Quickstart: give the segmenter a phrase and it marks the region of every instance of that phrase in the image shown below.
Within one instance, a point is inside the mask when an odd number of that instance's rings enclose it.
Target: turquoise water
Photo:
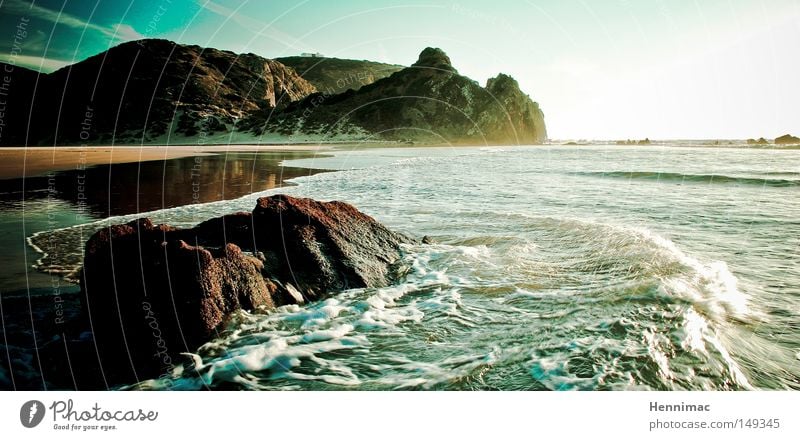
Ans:
[[[339,151],[332,157],[288,161],[292,166],[342,170],[293,179],[298,186],[254,194],[236,200],[162,210],[152,214],[153,218],[187,226],[224,211],[249,210],[258,196],[279,192],[321,199],[347,201],[391,227],[417,236],[430,235],[437,244],[406,246],[403,259],[408,275],[393,287],[344,291],[313,305],[284,307],[268,314],[239,314],[226,332],[194,353],[193,368],[178,368],[171,380],[151,380],[136,388],[355,389],[502,389],[506,390],[685,389],[800,389],[800,151],[700,148],[684,146],[635,147],[598,145],[491,148],[406,148]],[[65,242],[83,228],[67,228],[37,237]],[[75,261],[44,261],[67,267]]]

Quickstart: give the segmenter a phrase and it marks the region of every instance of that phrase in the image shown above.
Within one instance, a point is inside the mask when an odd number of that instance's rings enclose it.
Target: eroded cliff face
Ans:
[[[489,80],[485,87],[458,73],[445,53],[441,49],[425,48],[414,65],[357,90],[333,96],[314,94],[267,118],[259,120],[252,126],[265,132],[271,131],[286,134],[313,133],[322,137],[361,136],[377,140],[388,140],[441,143],[516,144],[542,143],[547,137],[543,114],[538,104],[520,90],[518,83],[508,75],[501,74]]]
[[[544,115],[537,102],[532,101],[529,96],[521,91],[516,80],[506,74],[500,74],[496,77],[492,78],[487,81],[486,89],[492,98],[487,101],[486,106],[478,118],[478,124],[489,139],[512,144],[518,143],[527,144],[544,142],[547,138]]]

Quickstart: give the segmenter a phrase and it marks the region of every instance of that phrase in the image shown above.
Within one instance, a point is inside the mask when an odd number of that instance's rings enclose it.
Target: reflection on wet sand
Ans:
[[[0,294],[4,297],[37,293],[49,294],[60,281],[58,275],[41,273],[33,268],[40,254],[26,244],[26,238],[36,233],[93,221],[111,216],[134,214],[184,205],[233,199],[284,185],[288,179],[317,173],[321,170],[280,166],[281,161],[313,157],[311,152],[248,152],[178,158],[165,160],[101,165],[80,170],[61,171],[34,178],[0,180],[0,248],[4,249],[0,257]],[[57,253],[62,246],[53,242],[47,251]]]
[[[281,186],[287,179],[316,173],[320,170],[285,167],[280,166],[280,161],[310,157],[310,153],[286,152],[254,153],[230,153],[217,155],[189,157],[167,160],[97,166],[83,170],[64,171],[33,178],[0,181],[0,206],[7,209],[22,203],[47,198],[53,198],[66,201],[95,218],[144,212],[183,205],[231,199]]]

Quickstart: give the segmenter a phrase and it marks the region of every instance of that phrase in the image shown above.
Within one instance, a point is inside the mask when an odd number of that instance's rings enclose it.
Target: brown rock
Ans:
[[[196,240],[203,245],[219,246],[229,243],[234,243],[244,249],[253,249],[252,218],[252,214],[248,212],[239,212],[210,219],[203,222],[194,227],[187,235],[191,240]]]
[[[399,244],[412,240],[385,227],[371,217],[360,212],[351,205],[341,202],[321,202],[310,199],[294,198],[283,194],[259,199],[253,213],[253,232],[257,249],[267,255],[267,265],[272,273],[295,286],[309,299],[317,299],[328,291],[362,287],[378,287],[387,285],[392,278],[391,266],[399,257]]]
[[[302,303],[319,298],[328,293],[349,288],[385,286],[393,279],[392,267],[399,257],[399,244],[413,240],[390,230],[344,202],[324,202],[279,195],[260,199],[253,213],[235,213],[206,221],[191,229],[178,229],[165,225],[155,225],[147,218],[103,229],[92,236],[86,244],[81,289],[82,311],[89,319],[101,365],[110,383],[132,383],[168,372],[178,361],[179,353],[193,351],[222,331],[234,312],[241,310],[268,310],[280,305]]]
[[[82,280],[82,306],[89,318],[103,369],[115,381],[131,383],[170,369],[178,353],[193,350],[214,336],[235,310],[275,307],[270,296],[276,287],[260,275],[264,265],[260,260],[245,254],[233,243],[213,250],[194,246],[172,237],[181,232],[165,225],[154,226],[149,219],[141,219],[124,225],[113,226],[95,234],[87,243]]]

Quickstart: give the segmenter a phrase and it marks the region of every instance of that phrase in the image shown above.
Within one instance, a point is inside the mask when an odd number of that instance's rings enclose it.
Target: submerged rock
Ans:
[[[253,213],[237,213],[208,220],[191,229],[178,229],[165,225],[155,225],[147,218],[104,229],[94,234],[86,244],[81,286],[82,312],[89,318],[100,363],[112,383],[131,383],[169,371],[181,352],[193,351],[221,331],[234,313],[240,310],[269,310],[279,305],[316,300],[329,293],[349,288],[385,286],[393,280],[392,267],[400,256],[400,245],[415,240],[392,231],[350,205],[342,202],[325,202],[278,195],[259,199]]]

